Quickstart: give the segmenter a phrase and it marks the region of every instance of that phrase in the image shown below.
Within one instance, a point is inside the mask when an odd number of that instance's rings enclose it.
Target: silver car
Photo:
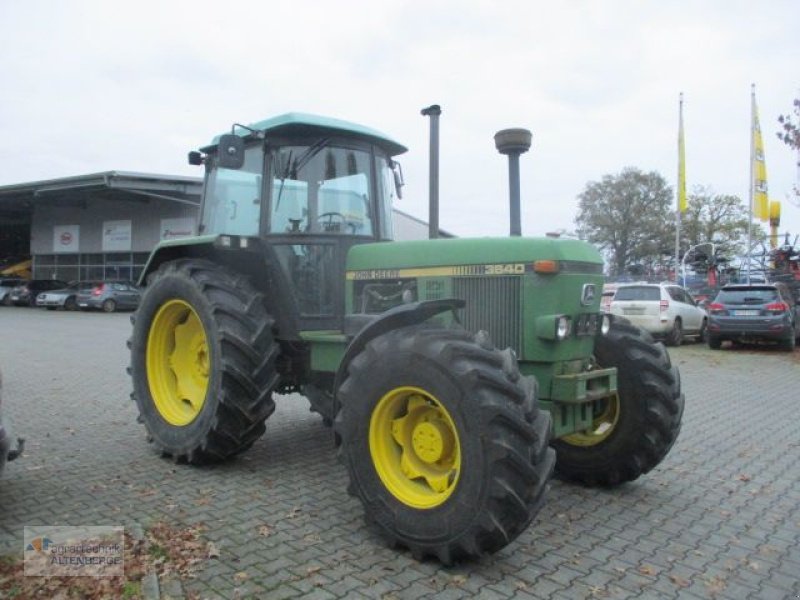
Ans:
[[[90,291],[93,287],[97,285],[97,282],[71,282],[68,286],[64,288],[46,291],[39,294],[36,299],[36,305],[40,307],[45,307],[49,310],[63,309],[66,310],[78,310],[77,297],[78,293],[83,290]]]
[[[131,282],[117,281],[107,281],[103,282],[96,282],[94,286],[87,289],[80,289],[77,295],[77,302],[80,309],[85,310],[97,309],[106,312],[114,312],[119,309],[126,309],[135,310],[138,306],[141,293],[140,289]]]
[[[0,305],[6,306],[11,305],[11,291],[16,287],[24,283],[24,280],[17,278],[2,278],[0,281]]]
[[[610,314],[624,317],[637,326],[664,340],[667,345],[678,346],[686,336],[696,337],[699,342],[705,341],[707,326],[707,312],[698,306],[690,294],[683,288],[676,285],[662,284],[637,283],[620,285],[616,291],[610,306]]]

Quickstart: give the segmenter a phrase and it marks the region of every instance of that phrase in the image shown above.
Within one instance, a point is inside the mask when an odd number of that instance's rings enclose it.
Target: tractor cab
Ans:
[[[343,312],[345,263],[348,251],[355,244],[393,240],[392,205],[402,185],[399,167],[392,157],[407,150],[383,134],[356,124],[304,114],[290,113],[248,126],[235,125],[232,133],[218,136],[211,145],[190,154],[190,162],[205,164],[206,176],[198,230],[201,235],[231,236],[262,241],[270,263],[280,266],[281,275],[291,289],[300,330],[340,329]]]

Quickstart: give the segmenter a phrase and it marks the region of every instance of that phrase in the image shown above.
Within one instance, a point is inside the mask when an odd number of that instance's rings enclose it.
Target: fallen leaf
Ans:
[[[261,526],[258,529],[258,533],[259,535],[264,537],[268,537],[272,532],[271,528],[267,525],[266,524]]]
[[[649,576],[653,576],[657,573],[656,572],[654,568],[648,565],[644,565],[638,568],[639,573],[645,575]]]
[[[669,578],[671,582],[677,586],[682,588],[689,587],[690,583],[689,581],[679,576],[675,575],[670,575]]]
[[[233,578],[236,583],[239,584],[248,579],[249,577],[248,573],[245,571],[241,571],[236,573],[235,573]]]
[[[737,475],[736,479],[743,482],[748,482],[752,479],[750,475],[742,473],[742,474]]]
[[[724,580],[719,576],[714,576],[706,580],[706,586],[711,594],[714,594],[723,591],[727,586]]]

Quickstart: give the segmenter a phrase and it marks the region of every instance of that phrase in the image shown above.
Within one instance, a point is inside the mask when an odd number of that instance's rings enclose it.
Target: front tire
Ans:
[[[274,365],[280,350],[272,334],[273,320],[266,311],[262,295],[242,276],[206,260],[178,260],[161,266],[144,292],[138,310],[132,318],[134,325],[131,342],[131,371],[135,400],[150,440],[162,454],[194,464],[224,460],[249,448],[265,431],[264,421],[276,408],[271,394],[280,380]]]
[[[706,343],[708,335],[707,326],[707,320],[703,319],[699,333],[697,338],[697,342],[701,344]]]
[[[107,313],[111,313],[115,312],[116,308],[116,302],[111,299],[107,299],[102,303],[101,307],[103,311]]]
[[[678,369],[673,366],[663,344],[655,343],[649,334],[630,324],[616,320],[608,334],[597,339],[595,355],[599,367],[617,367],[618,395],[597,407],[595,425],[591,430],[566,436],[552,443],[557,452],[556,475],[591,486],[612,486],[634,480],[657,466],[670,451],[680,431],[684,402]]]
[[[415,558],[434,556],[446,564],[495,552],[517,537],[530,524],[540,508],[554,464],[554,453],[549,449],[550,415],[537,409],[535,380],[521,376],[512,352],[495,350],[485,333],[476,334],[418,324],[389,332],[373,339],[348,367],[348,374],[338,392],[341,407],[334,424],[340,440],[340,457],[349,471],[351,494],[358,496],[365,508],[366,517],[391,543],[408,547]]]

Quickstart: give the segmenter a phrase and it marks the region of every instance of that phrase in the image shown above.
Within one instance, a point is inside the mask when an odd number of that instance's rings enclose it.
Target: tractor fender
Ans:
[[[219,236],[215,235],[193,237],[162,241],[152,251],[144,268],[136,284],[141,287],[147,287],[149,276],[156,271],[162,263],[181,258],[211,258],[215,250]]]
[[[447,311],[455,311],[465,306],[466,302],[462,299],[451,298],[445,299],[415,302],[396,306],[379,315],[356,334],[347,347],[336,373],[334,383],[334,415],[338,409],[337,392],[346,375],[349,364],[353,358],[359,354],[371,340],[391,330],[424,322],[434,316]]]

